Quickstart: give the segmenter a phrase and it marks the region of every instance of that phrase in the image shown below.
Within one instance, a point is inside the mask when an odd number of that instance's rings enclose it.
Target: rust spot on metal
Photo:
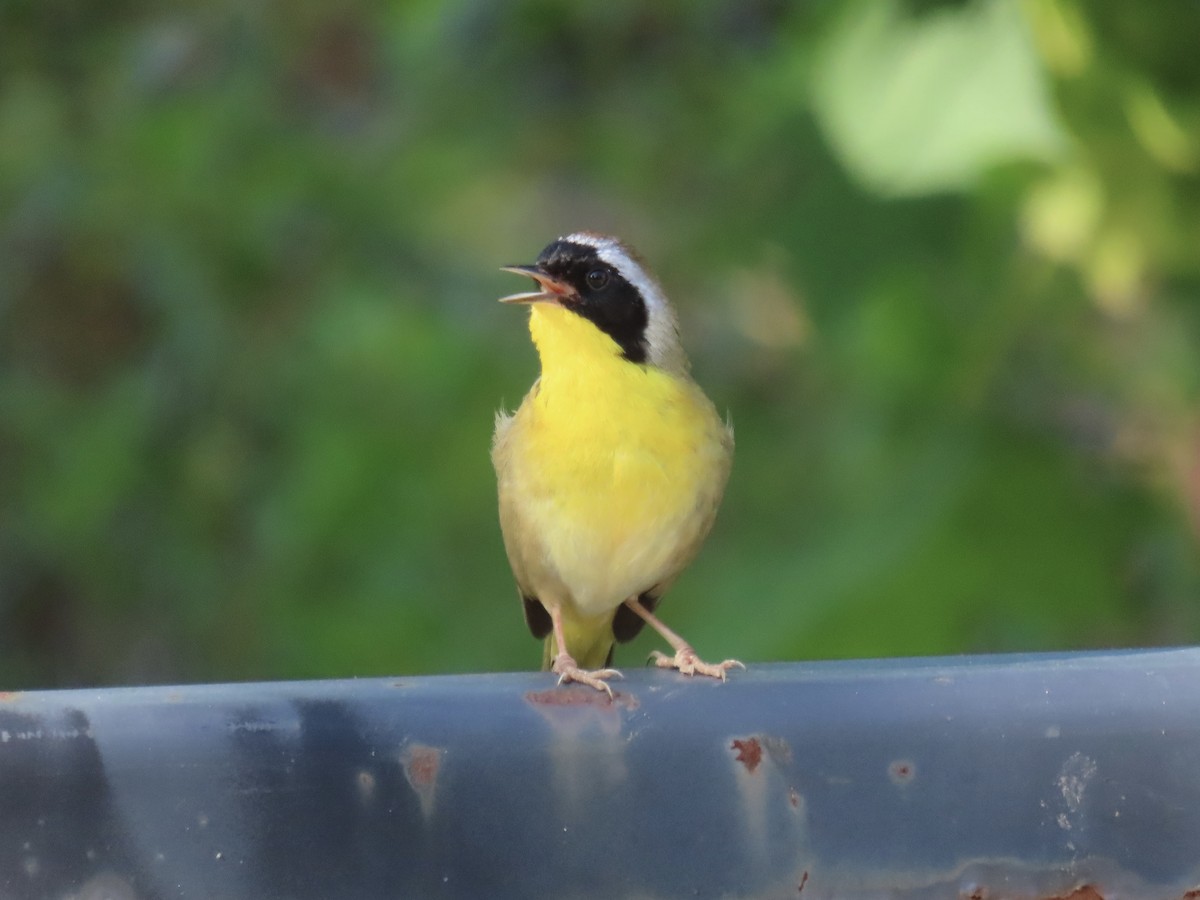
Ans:
[[[894,784],[901,785],[908,784],[915,778],[916,772],[916,766],[911,760],[901,759],[889,763],[888,772],[889,777]]]
[[[1105,896],[1095,885],[1086,884],[1076,888],[1068,893],[1048,895],[1038,900],[1105,900]],[[1012,895],[1006,893],[994,893],[985,886],[973,886],[969,893],[960,892],[959,896],[960,900],[1001,900]],[[1189,891],[1181,900],[1200,898],[1200,890]]]
[[[1083,885],[1070,893],[1049,898],[1046,900],[1105,900],[1102,894],[1092,885]]]
[[[1189,890],[1183,894],[1181,900],[1198,900],[1200,897],[1200,888]]]
[[[788,793],[788,798],[790,806],[794,809],[799,809],[801,798],[799,792],[794,787],[790,787]]]
[[[13,702],[20,698],[22,692],[0,691],[0,702]]]
[[[412,745],[405,761],[405,773],[414,787],[435,784],[440,766],[441,756],[441,751],[436,748],[419,745]]]
[[[762,745],[757,737],[752,737],[745,739],[733,739],[730,749],[736,753],[735,759],[745,767],[748,772],[753,773],[762,762],[763,754]]]
[[[793,756],[790,744],[782,737],[766,734],[754,734],[748,736],[732,738],[729,747],[737,762],[741,763],[749,773],[754,773],[764,761],[768,761],[781,768],[791,764]]]
[[[809,878],[809,874],[808,870],[804,870],[797,888],[797,894],[802,893],[807,883]]]
[[[611,700],[606,693],[592,689],[556,688],[544,691],[530,691],[524,695],[526,702],[539,707],[585,707],[603,709],[623,708],[631,711],[639,706],[637,699],[631,694],[615,691]]]
[[[434,807],[436,787],[444,751],[440,748],[419,744],[411,744],[401,755],[401,762],[406,779],[417,795],[424,815],[428,818],[432,812]]]

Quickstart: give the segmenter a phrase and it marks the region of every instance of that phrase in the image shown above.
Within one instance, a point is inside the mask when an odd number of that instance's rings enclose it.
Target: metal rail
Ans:
[[[1200,650],[1135,652],[755,665],[723,684],[652,670],[629,670],[614,699],[578,686],[556,688],[549,674],[521,674],[0,693],[0,898],[358,898],[957,897],[1200,898]]]

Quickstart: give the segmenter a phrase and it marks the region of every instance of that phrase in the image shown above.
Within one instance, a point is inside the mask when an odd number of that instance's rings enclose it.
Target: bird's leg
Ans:
[[[615,677],[623,677],[618,670],[607,668],[595,670],[586,670],[579,668],[573,657],[567,651],[560,608],[549,609],[557,651],[552,661],[551,670],[559,675],[558,685],[573,681],[587,685],[597,690],[606,692],[611,700],[613,696],[612,688],[604,679]]]
[[[725,680],[727,671],[735,666],[745,669],[745,665],[738,660],[730,659],[714,664],[702,661],[688,642],[666,625],[642,605],[635,595],[625,601],[627,606],[660,634],[676,652],[673,657],[658,651],[653,651],[650,657],[658,667],[678,669],[684,675],[702,674]]]

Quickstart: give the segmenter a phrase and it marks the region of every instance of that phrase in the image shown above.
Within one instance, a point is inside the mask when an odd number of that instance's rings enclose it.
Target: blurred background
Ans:
[[[668,597],[662,613],[708,657],[765,660],[1172,644],[1200,641],[1200,55],[1200,4],[1087,4],[1079,0],[803,3],[763,0],[440,2],[147,3],[8,0],[0,14],[0,687],[290,678],[536,668],[542,651],[526,630],[501,543],[488,450],[495,408],[516,406],[538,371],[523,314],[494,300],[523,286],[496,267],[530,260],[556,235],[584,228],[617,232],[643,251],[679,308],[697,379],[737,425],[738,455],[721,517],[705,551]],[[645,635],[616,661],[634,667],[656,643]]]

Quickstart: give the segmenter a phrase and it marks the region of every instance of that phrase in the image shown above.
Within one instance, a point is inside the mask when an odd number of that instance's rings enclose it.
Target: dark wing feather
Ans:
[[[525,619],[530,630],[534,637],[539,639],[547,637],[552,632],[552,621],[548,612],[538,599],[534,597],[522,595]]]
[[[615,611],[612,627],[615,640],[621,643],[629,642],[638,635],[646,623],[625,604],[621,604]],[[645,609],[651,612],[655,611],[662,597],[653,594],[654,588],[641,594],[638,599]]]

